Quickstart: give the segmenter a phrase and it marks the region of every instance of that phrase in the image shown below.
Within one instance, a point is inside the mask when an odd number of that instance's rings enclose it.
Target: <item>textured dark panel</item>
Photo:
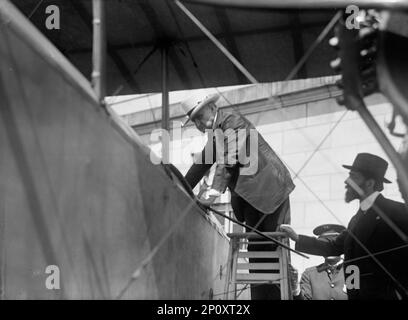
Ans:
[[[135,72],[146,56],[155,47],[170,44],[170,90],[242,84],[249,83],[230,62],[180,10],[172,1],[160,0],[107,0],[107,32],[110,55],[108,62],[108,92],[112,93],[121,88],[120,94],[151,92],[161,91],[160,54],[154,54]],[[260,82],[282,81],[289,73],[302,53],[306,50],[335,13],[333,10],[319,11],[261,10],[227,9],[191,4],[185,4],[192,12],[244,65]],[[89,15],[92,11],[91,0],[44,0],[31,17],[31,21],[61,50],[88,79],[90,78],[92,37],[89,18],[84,20],[71,3],[76,2],[77,6],[85,8]],[[336,56],[325,41],[317,49],[314,55],[317,59],[300,72],[299,76],[317,77],[333,74],[327,63]],[[45,9],[48,4],[59,5],[61,13],[61,30],[47,30],[44,24],[46,16]],[[13,0],[27,17],[38,4],[38,0]]]

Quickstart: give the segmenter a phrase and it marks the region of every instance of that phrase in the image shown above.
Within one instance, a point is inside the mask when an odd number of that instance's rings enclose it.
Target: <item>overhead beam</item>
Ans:
[[[107,48],[107,52],[109,56],[115,64],[117,68],[126,82],[133,91],[137,92],[141,91],[133,76],[128,67],[112,45],[111,46],[107,40],[106,44]],[[91,14],[87,11],[86,7],[79,1],[75,0],[70,0],[71,5],[77,12],[81,19],[88,28],[92,32],[93,28],[92,23],[92,18]],[[72,55],[72,52],[68,51],[65,53]],[[92,51],[91,47],[88,51]]]
[[[290,24],[290,30],[293,43],[293,48],[294,54],[295,64],[298,63],[303,56],[305,51],[304,49],[302,33],[302,26],[300,22],[300,18],[298,13],[294,13],[290,15],[289,14]],[[298,78],[303,79],[307,78],[307,76],[306,65],[304,64],[298,72],[297,75]]]
[[[239,31],[228,34],[225,32],[215,33],[214,36],[218,39],[224,39],[229,36],[231,36],[235,38],[245,36],[254,35],[258,35],[272,33],[276,33],[284,31],[289,31],[291,27],[290,23],[285,25],[272,27],[268,28],[260,28],[251,30]],[[128,43],[120,45],[111,46],[115,51],[124,50],[139,49],[153,46],[157,44],[156,42],[152,41],[145,41],[133,44]],[[183,39],[172,39],[172,43],[183,42],[188,42],[190,43],[203,41],[204,40],[208,40],[207,36],[200,35],[187,37]],[[324,27],[327,22],[311,22],[307,23],[300,24],[300,29],[306,29],[320,27]],[[81,48],[77,49],[67,50],[67,53],[72,54],[82,54],[91,52],[93,48]]]
[[[224,30],[226,36],[224,37],[226,44],[226,46],[229,51],[236,59],[242,63],[242,59],[235,40],[233,34],[230,22],[225,8],[214,8],[216,18],[221,27],[222,30]],[[244,75],[236,68],[234,68],[235,74],[239,83],[246,83],[246,79]]]

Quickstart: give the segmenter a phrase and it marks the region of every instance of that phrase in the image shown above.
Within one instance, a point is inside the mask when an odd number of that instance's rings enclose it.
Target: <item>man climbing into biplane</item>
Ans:
[[[347,228],[334,238],[328,239],[320,239],[303,235],[298,235],[289,225],[282,225],[279,229],[287,234],[296,244],[296,250],[311,254],[325,256],[345,254],[344,266],[348,297],[351,300],[408,299],[408,211],[405,204],[385,198],[381,193],[384,183],[391,183],[384,177],[388,166],[387,161],[375,155],[367,153],[359,153],[355,159],[352,165],[344,165],[345,168],[350,170],[349,175],[345,182],[345,201],[348,203],[354,200],[358,199],[360,203],[359,210],[351,220]],[[347,276],[353,276],[353,281],[347,282]]]
[[[255,128],[253,124],[240,114],[233,112],[224,112],[217,107],[216,102],[219,98],[219,94],[205,97],[193,96],[181,104],[189,120],[193,121],[199,131],[208,133],[208,141],[200,156],[191,167],[184,177],[193,189],[215,162],[216,164],[215,174],[211,188],[207,194],[209,198],[200,200],[207,205],[211,205],[228,187],[231,193],[231,204],[236,218],[242,222],[261,231],[276,231],[277,226],[283,223],[290,223],[290,210],[289,195],[295,187],[288,170],[277,155],[267,143]],[[275,285],[266,284],[251,286],[251,299],[280,299],[280,291]],[[270,245],[256,245],[256,251],[276,250],[276,246]],[[255,251],[255,245],[249,244],[248,251]],[[250,262],[264,262],[264,259],[254,259]],[[250,154],[249,158],[241,155]]]

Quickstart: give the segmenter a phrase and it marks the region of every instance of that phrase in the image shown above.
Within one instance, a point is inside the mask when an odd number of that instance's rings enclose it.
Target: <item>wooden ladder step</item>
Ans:
[[[252,251],[248,252],[240,252],[238,253],[238,257],[243,258],[280,258],[280,253],[275,251]]]
[[[240,270],[246,269],[247,270],[275,270],[279,271],[280,269],[280,264],[278,263],[237,263],[237,269]]]
[[[254,241],[248,242],[250,241],[241,240],[243,241],[239,241],[239,244],[243,244],[247,245],[249,244],[254,245],[267,244],[271,244],[271,245],[275,244],[274,242],[270,241]]]
[[[245,282],[249,283],[253,281],[256,282],[268,282],[272,281],[273,282],[282,280],[281,279],[281,275],[277,273],[278,274],[270,273],[237,273],[236,276],[235,282]]]

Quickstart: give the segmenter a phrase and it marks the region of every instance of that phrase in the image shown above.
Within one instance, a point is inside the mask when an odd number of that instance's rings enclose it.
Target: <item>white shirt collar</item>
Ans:
[[[366,211],[371,208],[377,198],[380,194],[380,192],[379,191],[375,191],[369,196],[360,202],[360,208],[362,211]]]

